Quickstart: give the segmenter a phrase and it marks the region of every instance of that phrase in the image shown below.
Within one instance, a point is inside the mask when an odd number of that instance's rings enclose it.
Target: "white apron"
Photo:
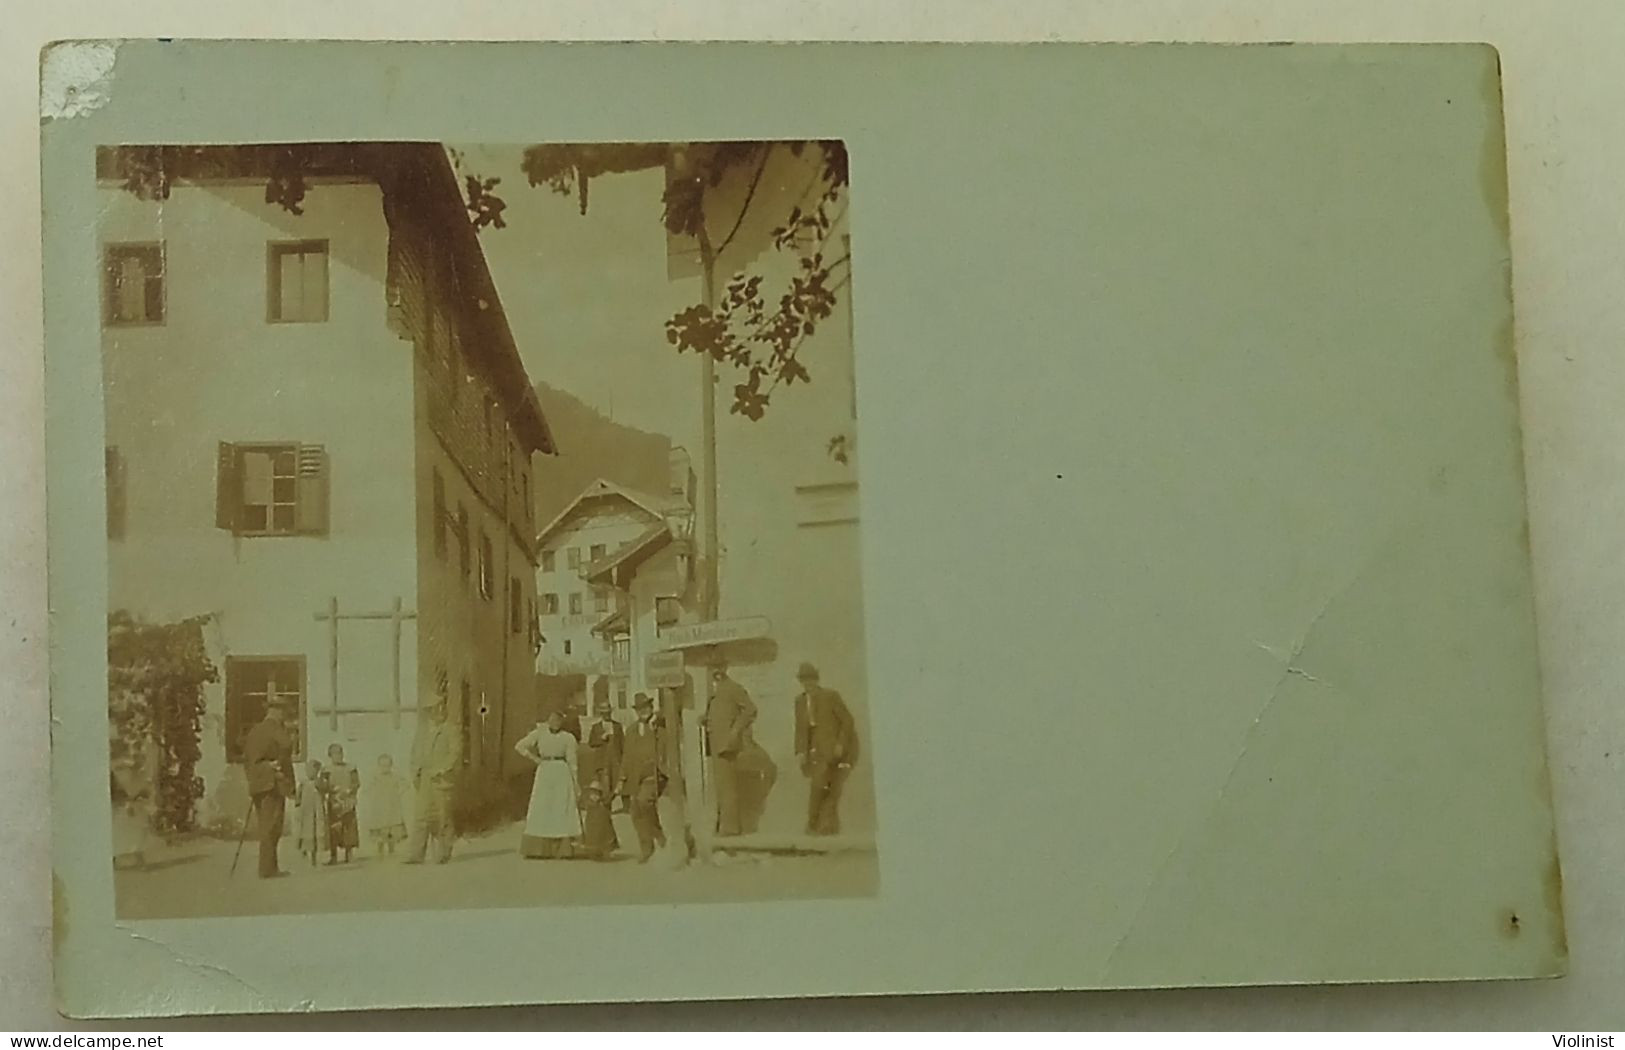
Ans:
[[[576,740],[564,731],[553,732],[543,725],[525,738],[533,744],[541,757],[534,779],[524,830],[525,836],[540,838],[574,838],[583,833],[577,803]]]

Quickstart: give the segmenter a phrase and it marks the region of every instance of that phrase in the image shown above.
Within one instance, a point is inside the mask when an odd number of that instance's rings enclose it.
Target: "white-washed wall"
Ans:
[[[843,434],[855,454],[857,433],[851,295],[862,294],[860,270],[856,282],[840,289],[834,314],[806,339],[798,355],[812,381],[776,389],[764,418],[755,422],[730,411],[736,372],[719,368],[717,423],[721,617],[767,616],[773,623],[772,648],[749,647],[735,663],[731,675],[751,693],[759,708],[756,737],[778,766],[779,778],[762,817],[763,832],[798,832],[805,823],[806,784],[797,771],[793,748],[795,671],[802,660],[818,665],[824,685],[841,693],[855,714],[865,755],[848,783],[842,808],[843,830],[871,835],[876,824],[871,762],[884,760],[884,742],[870,740],[861,583],[856,456],[841,464],[829,453],[829,440]],[[770,309],[796,263],[795,255],[773,251],[770,235],[808,186],[817,150],[795,159],[780,147],[758,183],[750,212],[716,267],[720,286],[735,272],[763,273]],[[728,232],[754,171],[737,169],[706,201],[713,228]],[[699,302],[703,293],[696,267],[674,259],[676,301]],[[847,252],[848,224],[842,216],[827,240],[830,259]],[[698,412],[691,429],[672,438],[700,454]]]
[[[390,725],[380,734],[375,719],[343,718],[336,734],[324,712],[331,704],[328,628],[313,618],[336,596],[342,611],[386,611],[397,597],[411,607],[416,592],[411,353],[385,326],[384,278],[388,235],[376,185],[312,181],[300,216],[264,202],[263,180],[176,185],[166,202],[144,202],[111,183],[102,185],[102,243],[162,241],[166,253],[166,310],[163,324],[103,329],[108,444],[118,446],[127,474],[124,537],[110,542],[111,604],[158,622],[207,613],[215,617],[207,634],[219,660],[228,655],[296,655],[305,658],[306,739],[320,753],[334,737],[349,742],[356,758],[403,743]],[[239,537],[215,526],[217,442],[297,442],[325,446],[331,466],[330,527],[326,536]],[[329,320],[315,323],[270,323],[267,318],[267,243],[322,238],[330,244]],[[341,627],[340,706],[383,706],[389,702],[392,647],[387,623],[357,623]],[[244,806],[240,772],[224,765],[224,683],[209,689],[201,772],[207,788],[202,820],[236,819]],[[415,633],[408,623],[402,645],[407,703],[413,703]]]

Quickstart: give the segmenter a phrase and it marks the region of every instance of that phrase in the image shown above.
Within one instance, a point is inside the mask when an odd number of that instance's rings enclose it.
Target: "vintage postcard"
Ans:
[[[58,965],[62,1008],[89,1015],[1039,988],[1526,977],[1561,973],[1565,953],[1533,631],[1511,323],[1498,60],[1488,48],[430,44],[151,41],[58,43],[42,55]]]

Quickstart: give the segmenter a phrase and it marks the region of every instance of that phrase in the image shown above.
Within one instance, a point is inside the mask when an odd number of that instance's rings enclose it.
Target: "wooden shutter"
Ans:
[[[303,444],[298,451],[298,471],[296,493],[296,532],[311,535],[326,535],[329,531],[330,507],[330,465],[324,446]]]
[[[106,483],[107,493],[107,534],[109,539],[119,539],[124,536],[125,528],[126,496],[124,460],[117,446],[107,446],[105,452]]]
[[[226,442],[219,442],[217,457],[217,482],[216,527],[232,531],[237,531],[242,499],[241,479],[236,445]]]

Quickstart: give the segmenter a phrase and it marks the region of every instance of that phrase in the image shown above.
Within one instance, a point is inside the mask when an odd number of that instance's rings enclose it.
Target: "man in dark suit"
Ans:
[[[819,672],[812,664],[803,662],[798,669],[797,678],[802,690],[795,700],[795,746],[802,772],[809,780],[807,833],[817,835],[831,835],[839,832],[838,804],[845,781],[859,754],[858,736],[850,711],[838,693],[819,685]]]
[[[599,783],[607,798],[620,779],[619,771],[624,743],[624,730],[614,719],[610,702],[606,696],[596,702],[592,714],[581,718],[577,727],[579,745],[577,766],[580,789],[584,792],[587,787],[595,782]]]
[[[259,844],[258,874],[260,878],[278,877],[287,874],[279,868],[278,845],[283,829],[286,798],[292,794],[294,779],[292,761],[292,740],[284,723],[281,705],[268,704],[261,720],[248,731],[244,738],[242,754]]]
[[[712,694],[704,718],[704,726],[709,747],[717,805],[717,833],[719,837],[736,836],[741,833],[738,760],[741,752],[751,743],[750,729],[758,710],[746,690],[728,676],[726,664],[719,661],[711,667]]]
[[[617,791],[625,802],[639,841],[641,863],[648,861],[657,848],[664,847],[666,841],[658,813],[658,801],[665,784],[665,735],[655,714],[653,702],[647,694],[639,692],[633,699],[637,720],[625,730]]]

